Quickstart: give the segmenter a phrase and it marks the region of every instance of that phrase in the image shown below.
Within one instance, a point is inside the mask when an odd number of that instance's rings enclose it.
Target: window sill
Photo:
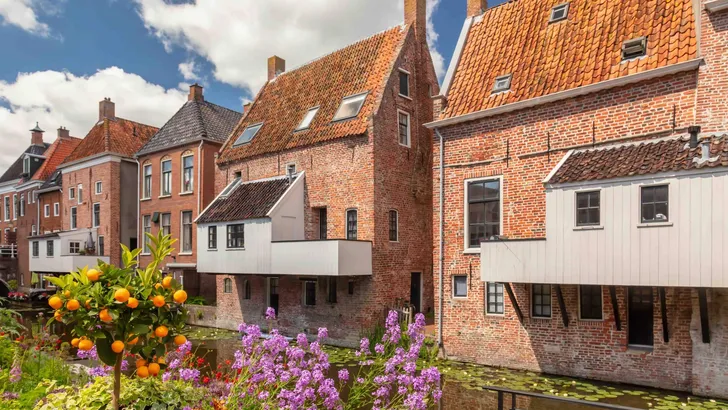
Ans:
[[[604,322],[604,319],[589,319],[579,318],[578,320],[581,322],[592,322],[590,323],[599,322]]]
[[[482,251],[478,248],[468,248],[463,250],[463,254],[478,254]]]
[[[468,299],[468,297],[466,296],[453,296],[452,295],[451,300],[456,301],[464,301]]]
[[[485,316],[488,317],[501,318],[505,318],[505,313],[490,313],[486,312]]]
[[[140,253],[140,256],[151,256],[151,253]]]
[[[400,141],[399,146],[407,148],[411,148],[411,144],[402,144]]]
[[[181,192],[177,195],[182,196],[192,195],[195,193],[192,191],[188,191],[190,192]]]
[[[584,231],[603,230],[604,228],[604,226],[599,225],[597,226],[577,226],[572,229],[575,231]]]
[[[627,347],[627,352],[629,353],[638,354],[651,353],[655,350],[653,346],[639,345],[634,345],[628,344]]]
[[[179,251],[178,256],[189,256],[193,255],[193,252],[180,252]]]
[[[208,248],[207,251],[210,252],[216,252],[219,250],[216,248]]]
[[[158,196],[158,199],[169,198],[171,198],[172,195],[170,194],[165,194],[167,195],[162,195]]]
[[[404,98],[408,100],[412,101],[412,98],[409,96],[401,94],[397,94],[400,95],[398,96]]]
[[[674,225],[673,222],[667,221],[669,222],[651,222],[641,223],[637,225],[637,228],[643,228],[664,227],[670,227]]]
[[[149,201],[153,198],[150,197],[148,198],[142,198],[141,197],[140,202],[144,202]]]
[[[245,251],[245,248],[226,248],[226,251]]]

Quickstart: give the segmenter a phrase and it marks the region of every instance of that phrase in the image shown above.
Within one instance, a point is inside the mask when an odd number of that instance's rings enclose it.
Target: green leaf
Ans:
[[[112,340],[109,334],[108,337],[96,340],[96,343],[98,355],[102,362],[110,366],[114,366],[116,361],[117,355],[113,352],[111,348]]]
[[[65,285],[65,279],[64,281],[63,277],[49,277],[51,276],[44,278],[59,288],[63,288]]]
[[[149,326],[148,324],[140,323],[136,323],[133,328],[129,331],[135,335],[142,335],[146,334],[150,332]]]

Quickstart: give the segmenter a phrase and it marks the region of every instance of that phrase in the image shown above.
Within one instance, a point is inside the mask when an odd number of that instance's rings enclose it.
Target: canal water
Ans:
[[[728,409],[728,401],[696,397],[680,392],[668,391],[621,384],[601,382],[470,364],[439,360],[435,362],[443,376],[443,398],[438,408],[444,409],[487,410],[497,409],[497,395],[485,388],[498,387],[595,402],[615,404],[639,409],[674,410]],[[193,344],[193,352],[207,361],[213,370],[226,361],[234,361],[234,353],[239,347],[238,332],[189,326],[186,331],[188,338]],[[517,408],[523,410],[593,410],[595,407],[520,396],[517,400]],[[342,368],[347,368],[353,376],[359,371],[358,361],[352,349],[326,347],[332,366],[332,376]],[[29,327],[38,322],[45,323],[49,316],[44,309],[31,309],[19,308],[24,324]],[[71,340],[62,325],[54,323],[52,331],[66,340]],[[506,397],[506,405],[510,405],[510,397]],[[46,313],[42,318],[37,315],[41,312]]]

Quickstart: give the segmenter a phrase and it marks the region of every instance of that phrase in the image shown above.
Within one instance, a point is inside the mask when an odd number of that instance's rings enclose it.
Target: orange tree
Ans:
[[[164,236],[160,233],[156,236],[147,234],[153,261],[145,268],[137,267],[137,258],[142,250],[138,249],[131,251],[122,244],[122,268],[99,261],[98,267],[90,269],[86,267],[57,278],[48,278],[58,288],[58,292],[49,299],[49,304],[55,311],[53,319],[71,326],[74,337],[72,344],[82,350],[91,350],[95,344],[100,360],[114,368],[113,408],[118,410],[122,358],[125,350],[140,356],[140,363],[151,362],[152,366],[140,366],[137,370],[138,377],[146,377],[150,374],[154,375],[165,366],[163,359],[154,364],[154,358],[163,358],[166,352],[166,345],[172,342],[182,344],[187,340],[180,334],[187,317],[187,311],[183,304],[187,297],[186,293],[172,277],[163,277],[158,265],[172,252],[173,241],[169,235]]]

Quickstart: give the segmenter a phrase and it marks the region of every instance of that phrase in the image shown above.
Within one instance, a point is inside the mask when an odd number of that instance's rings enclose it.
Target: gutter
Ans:
[[[443,306],[444,254],[444,168],[444,140],[438,129],[435,129],[435,134],[439,137],[440,146],[439,189],[439,269],[438,298],[439,296],[438,317],[438,346],[443,349]]]

